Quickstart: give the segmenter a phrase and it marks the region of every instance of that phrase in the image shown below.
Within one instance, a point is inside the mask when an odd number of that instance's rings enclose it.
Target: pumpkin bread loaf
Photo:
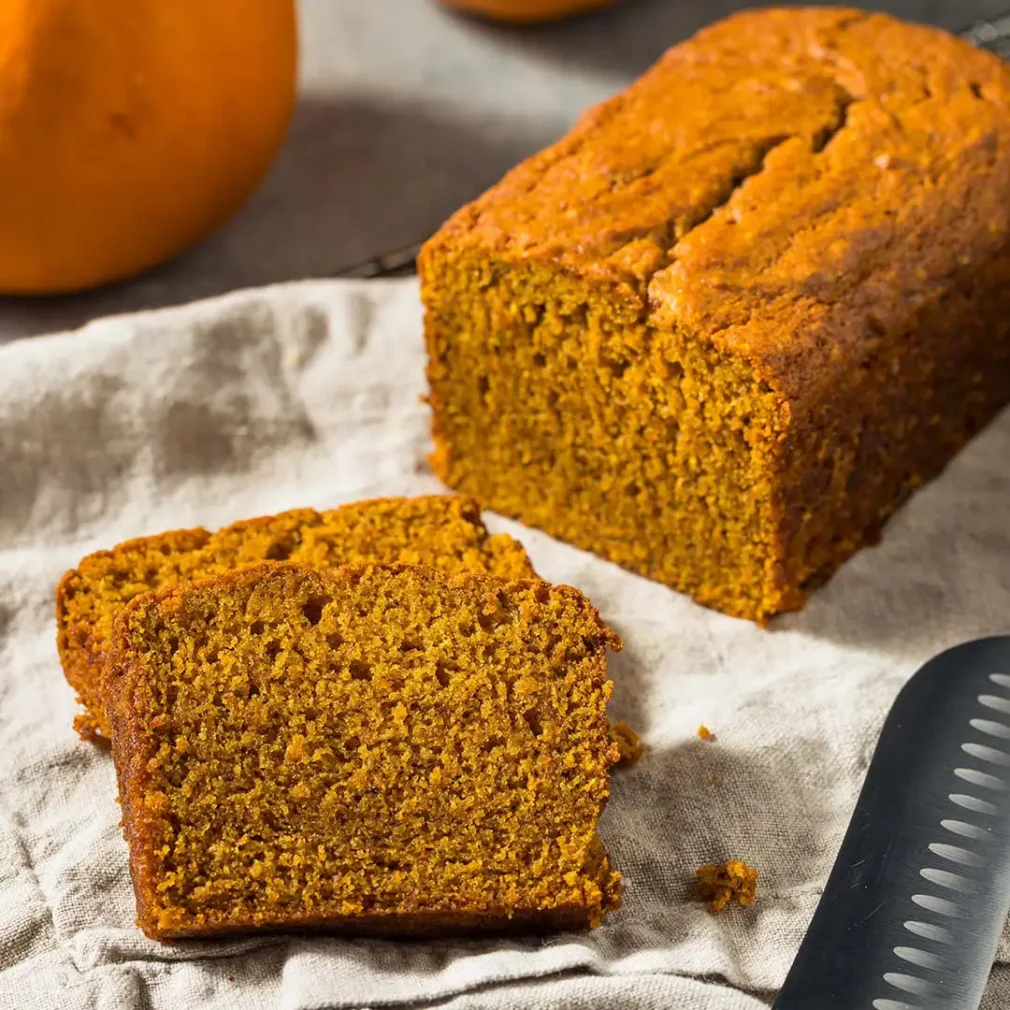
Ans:
[[[127,606],[116,623],[113,655],[102,674],[140,926],[154,939],[312,926],[382,936],[499,929],[545,930],[593,926],[619,901],[619,883],[595,830],[609,792],[609,767],[618,758],[607,717],[606,651],[621,644],[578,590],[534,580],[511,581],[475,574],[448,575],[428,566],[357,564],[324,571],[296,564],[265,564],[144,595]]]
[[[525,162],[447,223],[420,254],[437,472],[450,487],[478,496],[488,506],[690,594],[703,604],[758,621],[796,607],[855,550],[874,541],[890,512],[941,468],[1010,398],[1010,69],[999,59],[943,32],[847,8],[789,8],[743,12],[676,46],[628,90],[589,112],[562,141]]]
[[[307,508],[239,522],[212,533],[204,529],[179,530],[128,541],[110,550],[91,554],[63,577],[56,594],[59,653],[65,675],[86,709],[74,723],[84,739],[108,739],[109,725],[100,695],[100,672],[108,651],[113,622],[124,605],[139,594],[170,585],[221,574],[244,564],[291,559],[321,568],[358,560],[396,561],[427,564],[453,572],[474,571],[515,578],[532,577],[534,571],[520,543],[505,535],[489,535],[482,523],[477,503],[467,498],[448,496],[368,500],[321,513]]]

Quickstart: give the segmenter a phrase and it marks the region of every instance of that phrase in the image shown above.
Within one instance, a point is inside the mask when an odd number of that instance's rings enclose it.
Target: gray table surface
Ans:
[[[233,221],[196,249],[137,279],[84,295],[46,299],[0,298],[0,340],[73,327],[99,315],[176,304],[238,288],[291,279],[329,275],[354,262],[425,237],[458,206],[498,179],[510,166],[562,134],[583,108],[621,89],[669,46],[708,22],[746,5],[722,0],[638,0],[558,25],[521,29],[493,25],[449,13],[430,0],[301,0],[301,97],[285,147],[260,191]],[[891,0],[873,6],[902,16],[957,29],[1010,8],[1010,0]]]

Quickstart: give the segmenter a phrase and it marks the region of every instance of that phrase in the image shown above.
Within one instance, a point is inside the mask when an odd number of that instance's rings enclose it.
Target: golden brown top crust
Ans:
[[[587,113],[567,137],[514,169],[500,184],[455,215],[425,252],[483,249],[508,262],[553,262],[568,272],[609,283],[614,296],[639,305],[643,319],[711,339],[719,348],[754,361],[762,377],[787,397],[801,396],[842,362],[865,356],[880,335],[905,328],[914,311],[949,289],[961,273],[1007,249],[1010,216],[1010,71],[999,58],[937,29],[846,8],[794,8],[741,12],[673,48],[627,91]]]

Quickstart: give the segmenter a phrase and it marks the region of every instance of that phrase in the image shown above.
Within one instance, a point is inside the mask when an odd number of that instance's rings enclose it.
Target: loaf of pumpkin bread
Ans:
[[[741,12],[675,47],[628,90],[587,113],[566,138],[525,162],[452,218],[420,254],[436,470],[446,483],[508,514],[689,594],[702,604],[758,621],[797,607],[857,549],[874,541],[887,517],[912,491],[933,477],[1010,397],[1010,70],[997,58],[943,32],[852,9],[794,8]]]
[[[354,503],[322,513],[307,508],[238,522],[212,533],[199,527],[135,539],[87,556],[63,577],[56,592],[58,646],[64,673],[86,710],[74,722],[83,739],[107,740],[110,729],[100,690],[101,671],[107,657],[114,621],[125,605],[137,596],[156,589],[218,575],[254,562],[293,560],[323,569],[354,561],[394,561],[426,564],[452,572],[473,571],[514,578],[533,577],[533,568],[521,544],[506,535],[490,535],[482,523],[477,503],[465,497],[437,495],[412,498],[387,498]]]
[[[311,926],[392,936],[492,929],[548,930],[592,926],[619,903],[620,882],[595,831],[618,754],[607,718],[606,651],[621,644],[578,590],[469,573],[451,575],[423,565],[354,565],[326,570],[282,562],[252,567],[138,596],[119,615],[103,679],[140,926],[155,939]]]

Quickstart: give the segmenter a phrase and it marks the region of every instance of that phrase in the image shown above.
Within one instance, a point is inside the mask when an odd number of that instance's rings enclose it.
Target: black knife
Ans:
[[[1010,635],[963,644],[931,660],[902,690],[888,716],[839,855],[774,1010],[978,1010],[1010,908]],[[975,44],[1010,60],[1010,14],[977,24],[963,35]]]
[[[773,1008],[787,1010],[977,1010],[1010,908],[1010,635],[962,644],[931,660],[903,687],[887,718],[840,852],[797,956]]]

